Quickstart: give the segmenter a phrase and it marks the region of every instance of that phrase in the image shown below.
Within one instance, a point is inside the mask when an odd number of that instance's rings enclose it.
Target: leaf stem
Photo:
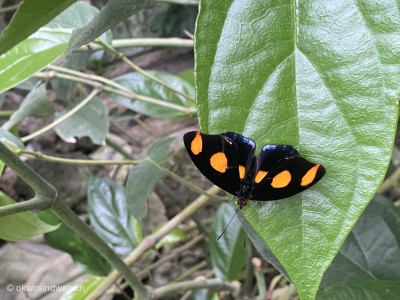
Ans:
[[[198,5],[199,3],[199,1],[197,0],[154,0],[157,2],[163,2],[176,4],[187,5]]]
[[[31,134],[20,139],[24,142],[26,142],[42,134],[55,127],[70,117],[83,107],[91,100],[101,91],[101,86],[100,88],[99,86],[94,88],[90,94],[82,101],[72,109],[56,120],[50,124]]]
[[[185,93],[178,90],[174,88],[165,82],[148,73],[135,64],[130,60],[122,53],[117,51],[117,50],[107,43],[99,39],[96,39],[95,42],[100,44],[101,45],[107,50],[115,55],[130,66],[133,69],[137,72],[150,79],[167,88],[175,93],[180,95],[184,97],[193,102],[195,102],[195,99]]]
[[[40,152],[33,152],[25,150],[18,148],[13,152],[18,155],[23,155],[34,158],[55,163],[69,164],[76,165],[136,165],[141,162],[137,160],[125,160],[121,161],[103,160],[92,160],[76,159],[72,159],[57,157],[46,155]]]
[[[20,5],[21,4],[18,4],[14,5],[6,7],[0,8],[0,13],[4,13],[14,11],[18,9]]]
[[[137,47],[178,47],[193,48],[193,40],[188,39],[176,38],[134,38],[132,39],[116,39],[112,41],[111,46],[114,48]],[[73,51],[97,51],[105,48],[96,43],[91,43],[88,45],[83,46]]]
[[[161,228],[156,232],[144,238],[143,240],[124,260],[126,264],[131,265],[137,261],[146,251],[154,247],[155,244],[164,236],[190,216],[190,215],[209,202],[210,198],[205,195],[201,195],[185,208],[170,220]],[[94,291],[90,294],[86,300],[95,300],[105,292],[117,279],[119,275],[118,271],[114,270],[114,271],[110,273],[100,286]],[[219,187],[214,186],[207,190],[207,194],[214,195],[220,191]]]
[[[8,110],[3,110],[5,111],[0,111],[0,118],[7,118],[11,117],[11,115],[16,111]]]

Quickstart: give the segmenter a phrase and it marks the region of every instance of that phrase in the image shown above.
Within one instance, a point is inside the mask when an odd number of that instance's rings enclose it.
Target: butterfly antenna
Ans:
[[[240,208],[241,207],[238,207],[235,213],[229,222],[226,227],[217,239],[218,241],[226,231],[232,221],[237,214]]]

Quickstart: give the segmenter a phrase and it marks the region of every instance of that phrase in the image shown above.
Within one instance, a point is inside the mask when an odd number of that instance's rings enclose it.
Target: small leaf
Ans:
[[[88,185],[88,212],[91,223],[96,232],[111,246],[116,253],[126,255],[132,251],[138,245],[133,230],[133,217],[128,213],[126,201],[123,187],[112,181],[106,179],[102,179],[91,175],[87,175]]]
[[[343,300],[347,299],[356,300],[389,300],[400,299],[400,284],[396,282],[380,280],[357,280],[353,281],[345,281],[334,284],[325,288],[317,293],[316,300]]]
[[[25,148],[23,143],[15,136],[8,131],[0,127],[0,141],[8,147],[10,148],[11,147],[10,144],[7,143],[2,140],[5,139],[20,148],[23,149]]]
[[[123,21],[143,8],[149,3],[149,0],[110,0],[102,9],[98,15],[88,24],[82,28],[74,30],[69,43],[67,51],[68,53],[77,48],[94,40],[102,34],[118,23]]]
[[[20,122],[20,121],[29,116],[40,117],[44,117],[49,115],[53,115],[53,112],[50,106],[48,101],[46,89],[44,84],[39,85],[41,86],[36,87],[28,93],[24,100],[18,109],[14,112],[10,118],[2,127],[7,130],[8,130]]]
[[[122,85],[136,93],[154,98],[160,100],[182,106],[188,108],[194,107],[194,103],[182,96],[174,93],[174,92],[146,77],[138,73],[132,72],[113,79],[116,82]],[[147,115],[156,118],[168,119],[185,118],[193,117],[192,116],[175,110],[170,108],[163,107],[159,105],[137,100],[133,101],[129,99],[116,94],[107,92],[108,95],[120,104],[138,113]],[[148,73],[167,83],[174,88],[194,98],[194,87],[179,77],[166,73],[153,71]]]
[[[101,285],[101,284],[104,280],[103,278],[95,277],[87,280],[83,282],[78,285],[73,286],[69,291],[62,295],[62,297],[58,300],[85,300],[97,287]]]
[[[125,190],[125,194],[127,201],[129,211],[136,220],[141,221],[148,211],[146,200],[155,186],[157,182],[163,175],[162,167],[163,167],[167,157],[171,150],[170,147],[173,138],[158,140],[150,146],[147,156],[143,161],[133,168],[129,174]]]
[[[18,9],[7,28],[2,33],[0,37],[0,55],[6,52],[43,26],[59,14],[76,1],[77,0],[66,0],[62,1],[56,0],[25,0],[20,4]]]
[[[92,100],[63,122],[55,128],[56,133],[65,141],[67,141],[72,137],[81,137],[86,136],[90,137],[94,144],[102,144],[109,130],[108,112],[101,98],[95,96]],[[80,103],[85,97],[81,98],[68,105],[63,113],[57,114],[58,117],[60,117]]]
[[[51,63],[64,53],[71,35],[73,29],[86,25],[98,11],[98,9],[81,1],[78,1],[63,12],[46,25],[11,49],[4,54],[0,56],[0,92],[8,89],[25,80]]]
[[[31,212],[28,211],[19,213],[2,217],[0,217],[0,238],[9,241],[18,241],[27,240],[37,235],[53,231],[58,229],[61,224],[50,225],[44,222]],[[2,192],[0,190],[0,206],[11,205],[16,203],[15,201]]]
[[[230,204],[223,203],[219,208],[213,220],[211,229],[209,235],[209,244],[211,255],[211,259],[216,276],[216,277],[231,281],[235,279],[247,261],[247,252],[244,246],[244,234],[242,226],[238,220],[233,220],[225,232],[219,240],[217,240],[218,236],[222,233],[232,218],[235,214],[235,211]]]
[[[168,245],[178,243],[176,242],[182,241],[188,238],[188,237],[183,231],[176,227],[177,228],[172,229],[168,234],[164,236],[156,243],[155,248],[158,249],[162,248],[164,245]],[[155,232],[159,230],[164,225],[159,225],[155,231]]]
[[[365,210],[347,238],[331,265],[325,273],[320,288],[339,281],[355,279],[375,279],[396,281],[400,281],[400,210],[394,206],[392,202],[384,197],[377,194],[373,199]]]
[[[62,223],[60,227],[55,231],[45,234],[44,237],[47,244],[53,248],[69,253],[76,265],[87,273],[97,276],[107,276],[112,269],[112,266],[91,246],[83,239],[80,237],[71,229],[63,223]],[[38,212],[38,216],[48,224],[58,224],[61,222],[50,210]]]

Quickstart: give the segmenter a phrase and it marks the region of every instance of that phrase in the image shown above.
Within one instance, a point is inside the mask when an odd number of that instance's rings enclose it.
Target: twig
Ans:
[[[258,300],[263,300],[266,298],[267,294],[266,284],[264,274],[262,271],[261,267],[261,263],[260,259],[256,258],[253,258],[251,261],[254,267],[254,273],[256,280],[259,294],[260,295],[255,298]]]
[[[163,81],[148,73],[136,65],[123,54],[124,53],[119,52],[110,45],[103,41],[99,39],[96,39],[95,42],[100,44],[101,45],[107,50],[115,55],[130,66],[132,68],[139,73],[148,78],[167,88],[175,93],[180,95],[186,98],[191,101],[195,102],[195,99],[183,92],[179,91]]]
[[[101,87],[95,87],[89,95],[77,105],[72,109],[56,120],[50,124],[31,134],[27,136],[21,138],[21,141],[26,142],[42,134],[55,127],[70,117],[83,107],[91,100],[101,91]]]
[[[267,295],[266,300],[268,300],[272,299],[273,292],[275,288],[278,283],[283,277],[283,275],[281,274],[276,276],[272,279],[272,280],[268,289],[268,291]]]
[[[197,0],[154,0],[157,2],[164,2],[176,4],[187,5],[198,5],[199,3],[199,1]]]
[[[16,111],[8,110],[2,110],[4,111],[0,111],[0,118],[7,118],[11,117],[11,115]]]
[[[179,276],[172,281],[172,283],[178,282],[183,280],[191,275],[195,272],[207,266],[207,261],[204,260],[190,268],[184,272]]]

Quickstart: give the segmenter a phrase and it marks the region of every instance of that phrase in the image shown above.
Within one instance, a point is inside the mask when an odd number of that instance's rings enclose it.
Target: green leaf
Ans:
[[[20,139],[19,139],[8,131],[0,127],[0,141],[8,147],[10,148],[11,147],[10,144],[7,143],[2,140],[5,139],[10,142],[14,144],[18,147],[22,149],[24,149],[25,148],[23,143],[22,143]]]
[[[365,1],[339,1],[299,2],[287,1],[279,2],[253,1],[246,4],[238,0],[217,1],[201,0],[197,24],[195,49],[197,100],[200,129],[207,134],[233,131],[255,140],[259,149],[265,144],[291,144],[306,158],[324,165],[327,173],[320,183],[308,190],[289,199],[262,203],[261,207],[249,206],[242,210],[247,220],[261,236],[284,267],[295,285],[302,300],[314,299],[323,274],[383,179],[390,158],[398,115],[397,99],[400,77],[400,50],[394,42],[398,37],[400,16],[395,1],[389,0],[373,3]]]
[[[236,277],[247,261],[247,251],[244,245],[244,235],[242,226],[238,220],[233,220],[225,232],[218,241],[217,239],[227,226],[229,222],[235,214],[235,211],[230,204],[223,203],[219,208],[213,220],[211,229],[209,235],[209,246],[211,254],[211,260],[216,277],[231,281],[238,278]]]
[[[76,1],[77,0],[66,0],[62,1],[56,0],[24,0],[20,5],[17,12],[14,15],[9,25],[2,33],[0,37],[0,55],[6,52],[43,26]]]
[[[171,150],[170,145],[174,138],[169,138],[167,139],[163,139],[156,142],[151,145],[148,151],[147,156],[143,161],[133,168],[129,174],[125,190],[125,195],[127,202],[129,211],[136,220],[141,221],[148,211],[146,200],[154,188],[157,182],[164,174],[162,170],[167,157]]]
[[[355,281],[345,281],[337,283],[328,287],[318,292],[316,300],[342,300],[346,299],[357,300],[389,300],[400,299],[400,286],[398,282],[387,281],[381,280],[359,280]]]
[[[184,97],[176,94],[172,91],[148,78],[138,73],[134,72],[135,73],[129,73],[113,79],[114,81],[139,94],[155,98],[167,102],[179,105],[185,107],[194,107],[194,103],[188,100]],[[136,112],[156,118],[168,119],[185,118],[192,117],[189,115],[175,110],[150,103],[137,100],[133,102],[132,100],[113,93],[107,93],[108,95],[120,104]],[[154,72],[147,72],[167,83],[176,89],[185,93],[190,96],[194,97],[194,87],[179,77],[165,73],[153,71]]]
[[[71,229],[66,225],[63,222],[60,227],[55,231],[45,234],[44,237],[47,244],[53,248],[69,253],[77,266],[86,272],[96,276],[106,276],[112,270],[112,266],[91,246],[86,241],[80,237]],[[38,216],[44,221],[49,224],[58,224],[61,222],[50,210],[38,212]]]
[[[87,175],[88,185],[88,211],[91,224],[95,230],[113,249],[118,254],[126,255],[132,251],[138,244],[135,237],[133,229],[133,217],[128,213],[126,200],[123,187],[112,181],[96,177],[91,175]]]
[[[155,249],[159,249],[166,245],[169,245],[174,244],[180,241],[182,241],[188,238],[188,237],[183,231],[176,227],[177,228],[172,229],[168,234],[164,236],[156,243],[155,248]],[[157,231],[164,226],[162,225],[161,225],[154,231]]]
[[[118,23],[123,21],[143,8],[149,3],[149,0],[110,0],[102,9],[98,15],[88,24],[82,28],[74,30],[66,52],[70,52],[79,47],[92,41]]]
[[[195,87],[194,69],[192,68],[190,69],[188,69],[177,74],[178,77],[184,80],[192,86]]]
[[[17,124],[26,117],[30,116],[39,117],[44,117],[49,115],[53,115],[53,112],[50,106],[48,101],[46,89],[44,84],[42,84],[30,91],[18,109],[13,114],[10,118],[2,127],[7,130],[8,130]]]
[[[95,277],[87,280],[83,282],[78,285],[73,286],[69,291],[62,295],[63,296],[59,299],[62,300],[85,300],[104,280],[104,278]]]
[[[5,165],[0,159],[0,179],[1,177],[1,176],[3,172]]]
[[[86,25],[98,11],[98,9],[79,0],[46,25],[4,54],[0,56],[0,92],[8,89],[23,81],[42,69],[63,54],[66,48],[73,29]]]
[[[79,110],[56,127],[55,128],[56,133],[65,141],[67,141],[74,137],[81,137],[86,136],[90,137],[94,144],[102,144],[109,130],[108,112],[100,97],[95,97]],[[67,106],[65,111],[57,115],[59,118],[79,104],[85,97],[81,97],[81,98],[71,103]]]
[[[365,210],[342,246],[339,252],[326,272],[322,280],[321,287],[340,281],[355,279],[375,279],[396,281],[400,281],[400,210],[394,206],[392,202],[382,196],[377,194]]]
[[[60,226],[57,223],[52,225],[46,223],[39,219],[36,215],[29,211],[19,213],[2,217],[0,219],[0,238],[7,241],[18,241],[27,240],[37,235],[56,230]],[[4,193],[0,191],[0,206],[11,205],[15,204],[16,202]]]

